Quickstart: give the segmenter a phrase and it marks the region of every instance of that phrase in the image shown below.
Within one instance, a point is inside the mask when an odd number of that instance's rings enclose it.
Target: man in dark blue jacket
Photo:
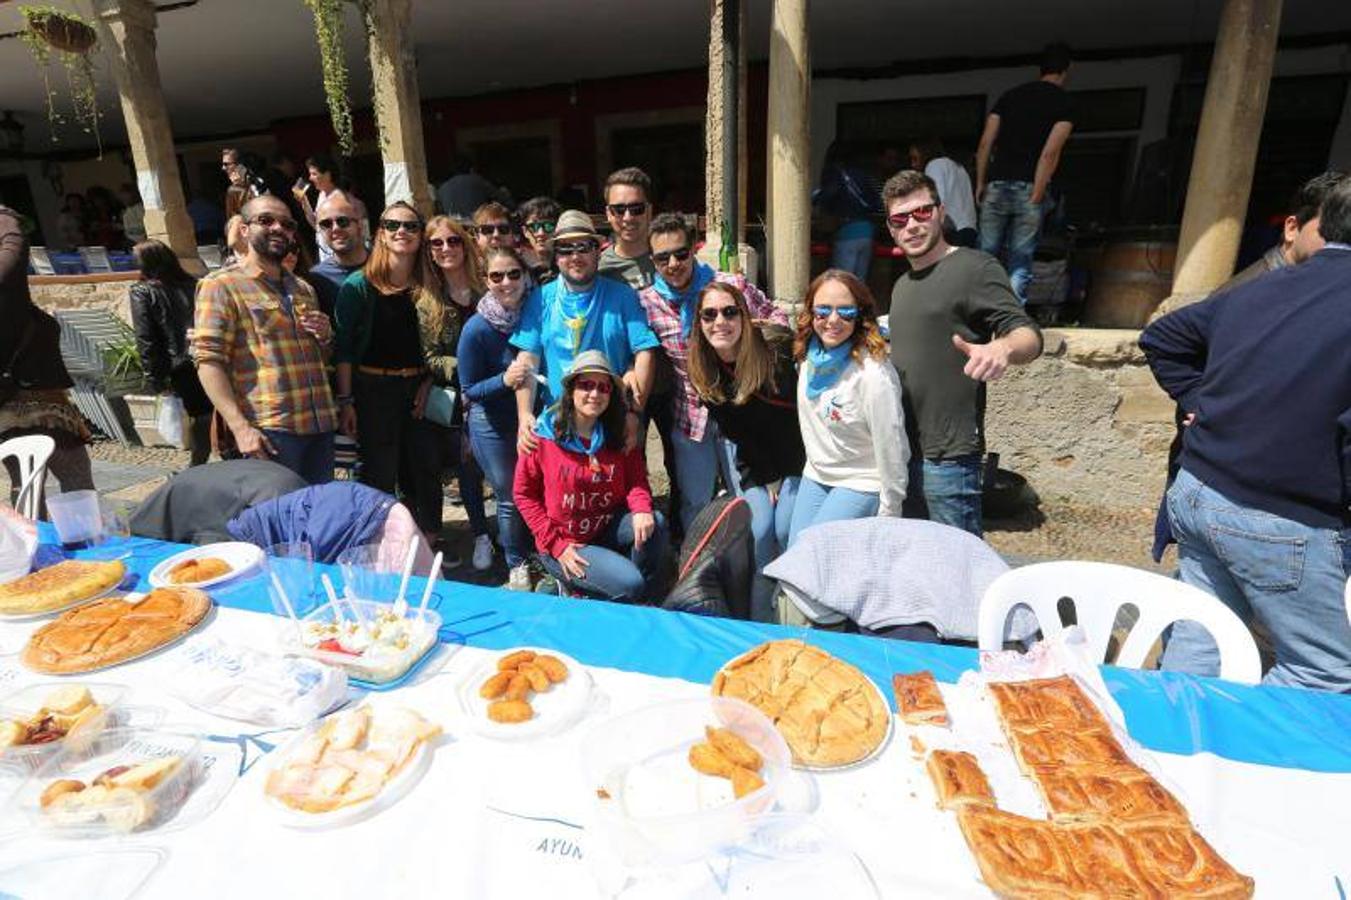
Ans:
[[[1277,659],[1266,682],[1351,692],[1351,627],[1343,600],[1351,538],[1351,351],[1351,181],[1344,181],[1324,199],[1319,228],[1328,244],[1301,266],[1284,269],[1159,319],[1142,334],[1140,342],[1159,384],[1194,418],[1186,433],[1179,474],[1167,498],[1183,581],[1214,594],[1246,620],[1258,619],[1271,637]],[[1162,667],[1207,675],[1218,672],[1218,653],[1209,636],[1195,625],[1180,623],[1173,631],[1162,659]]]

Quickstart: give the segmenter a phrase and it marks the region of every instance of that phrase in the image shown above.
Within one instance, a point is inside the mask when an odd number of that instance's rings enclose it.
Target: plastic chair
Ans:
[[[46,247],[42,246],[31,246],[29,256],[30,263],[35,275],[53,275],[57,274],[54,264]]]
[[[106,247],[100,246],[82,246],[77,248],[80,257],[85,268],[88,273],[108,273],[113,271],[113,266]]]
[[[1139,668],[1165,628],[1178,620],[1192,620],[1209,630],[1220,651],[1220,678],[1239,682],[1258,683],[1262,673],[1260,656],[1248,628],[1236,614],[1211,594],[1176,580],[1145,571],[1107,563],[1079,561],[1064,561],[1029,565],[1001,575],[984,593],[979,612],[978,635],[981,650],[1002,650],[1010,611],[1024,605],[1037,616],[1043,635],[1050,637],[1064,631],[1059,609],[1060,600],[1067,597],[1073,600],[1077,624],[1084,630],[1092,656],[1105,659],[1119,609],[1130,604],[1139,614],[1117,654],[1115,665]]]
[[[33,520],[37,519],[42,506],[47,464],[55,449],[55,441],[47,435],[34,434],[12,438],[0,444],[0,462],[12,456],[17,458],[20,476],[20,485],[17,497],[16,508],[21,515]]]
[[[223,255],[220,247],[213,244],[211,245],[202,245],[197,247],[197,251],[200,258],[209,271],[215,271],[220,269],[223,264]]]

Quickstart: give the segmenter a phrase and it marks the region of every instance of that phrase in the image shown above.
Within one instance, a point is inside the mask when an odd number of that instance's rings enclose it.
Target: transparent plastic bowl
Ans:
[[[79,838],[99,838],[152,830],[173,818],[182,806],[188,795],[203,777],[200,735],[134,728],[105,729],[95,738],[64,748],[27,779],[14,798],[15,807],[40,832],[49,836]],[[179,766],[152,789],[139,793],[149,805],[149,816],[131,829],[118,823],[127,821],[132,811],[131,804],[110,804],[100,808],[100,815],[80,819],[60,817],[41,807],[41,794],[55,780],[72,779],[90,785],[96,777],[114,767],[135,765],[169,755],[180,757]]]
[[[79,684],[89,690],[95,704],[102,708],[100,712],[79,725],[75,732],[62,739],[45,743],[16,745],[0,749],[0,764],[15,766],[26,772],[38,771],[41,765],[62,749],[78,746],[81,741],[88,741],[106,729],[122,724],[124,717],[121,705],[128,691],[124,685],[84,682]],[[0,699],[0,720],[29,720],[43,705],[48,696],[57,689],[67,687],[65,682],[28,685]]]
[[[375,684],[385,684],[401,677],[424,656],[436,647],[442,620],[436,611],[428,609],[419,614],[417,609],[409,607],[404,616],[413,631],[414,638],[405,650],[358,655],[321,649],[306,643],[305,637],[315,627],[353,620],[348,608],[355,608],[366,621],[375,622],[380,615],[393,613],[393,604],[359,600],[349,598],[335,607],[330,601],[301,619],[299,626],[292,620],[284,620],[281,626],[281,643],[286,652],[307,657],[341,669],[351,678]]]
[[[397,598],[404,561],[403,556],[380,544],[368,544],[350,548],[339,554],[336,561],[339,566],[346,595],[360,600],[392,602]]]
[[[747,841],[753,833],[755,820],[773,809],[779,787],[790,774],[791,752],[769,718],[748,703],[729,697],[708,697],[657,704],[610,720],[594,728],[581,744],[584,775],[597,792],[597,824],[619,859],[629,866],[678,865],[707,857]],[[760,774],[765,786],[736,800],[729,780],[699,774],[688,764],[688,748],[705,739],[705,726],[725,727],[736,733],[761,754],[764,761]]]

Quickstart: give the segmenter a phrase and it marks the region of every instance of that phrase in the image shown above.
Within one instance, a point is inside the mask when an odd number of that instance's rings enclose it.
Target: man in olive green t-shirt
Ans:
[[[1041,334],[1035,322],[1023,312],[998,261],[983,252],[949,245],[942,235],[944,212],[934,180],[917,171],[904,171],[890,178],[882,190],[890,232],[911,266],[894,285],[890,313],[891,355],[902,382],[906,424],[912,452],[906,512],[982,535],[981,506],[984,439],[985,383],[1000,378],[1010,365],[1023,365],[1041,355]]]

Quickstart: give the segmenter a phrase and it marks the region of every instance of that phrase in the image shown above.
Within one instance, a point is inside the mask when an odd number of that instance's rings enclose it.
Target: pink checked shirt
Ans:
[[[692,386],[688,373],[688,340],[682,329],[680,309],[670,303],[652,286],[638,292],[639,299],[646,312],[649,324],[659,340],[674,369],[677,387],[673,400],[675,425],[692,441],[702,441],[706,429],[708,413]],[[745,295],[753,318],[788,326],[788,316],[742,275],[716,272],[714,281],[733,285]]]

